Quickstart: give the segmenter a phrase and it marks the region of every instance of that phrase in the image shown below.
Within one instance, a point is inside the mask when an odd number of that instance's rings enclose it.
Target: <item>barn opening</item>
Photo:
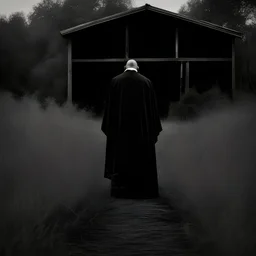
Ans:
[[[81,108],[88,107],[93,109],[96,114],[102,114],[109,84],[112,78],[124,71],[124,65],[128,59],[136,59],[140,67],[140,72],[152,80],[158,101],[160,115],[164,117],[168,114],[170,102],[180,101],[180,97],[194,87],[199,92],[204,92],[214,86],[219,86],[221,90],[231,96],[235,85],[235,39],[243,37],[240,32],[221,27],[207,22],[193,20],[178,14],[147,5],[98,20],[79,25],[61,32],[68,41],[68,57],[69,63],[68,78],[68,100],[76,104]]]

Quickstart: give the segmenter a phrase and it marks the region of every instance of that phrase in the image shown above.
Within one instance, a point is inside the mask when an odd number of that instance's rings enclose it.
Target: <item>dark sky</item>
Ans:
[[[14,12],[19,11],[23,11],[27,14],[32,8],[33,4],[34,5],[41,1],[39,0],[0,0],[0,14],[8,15]],[[180,6],[186,2],[186,0],[134,0],[135,6],[139,6],[143,5],[147,3],[157,7],[169,10],[175,12],[177,12]]]

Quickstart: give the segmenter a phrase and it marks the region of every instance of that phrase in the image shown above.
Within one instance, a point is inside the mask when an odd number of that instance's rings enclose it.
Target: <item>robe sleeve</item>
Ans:
[[[102,132],[107,136],[108,132],[108,128],[107,130],[109,119],[110,104],[111,98],[111,94],[112,80],[109,88],[107,94],[105,105],[103,117],[101,128]]]
[[[115,81],[116,80],[112,79],[110,85],[107,96],[105,107],[102,124],[101,127],[102,132],[107,136],[109,135],[109,128],[110,126],[113,130],[113,120],[115,120],[115,113],[117,108],[116,105],[118,104],[116,95],[115,94]]]

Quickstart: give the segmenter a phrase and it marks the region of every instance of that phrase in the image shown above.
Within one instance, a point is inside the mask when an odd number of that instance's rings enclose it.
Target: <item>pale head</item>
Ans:
[[[126,70],[128,68],[135,68],[137,71],[139,68],[139,67],[136,61],[132,59],[131,59],[129,60],[128,60],[125,66]]]

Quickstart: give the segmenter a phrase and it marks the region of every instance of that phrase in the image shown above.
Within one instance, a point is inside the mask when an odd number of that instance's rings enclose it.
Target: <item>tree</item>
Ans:
[[[60,30],[112,14],[118,12],[126,10],[132,7],[132,0],[43,0],[34,6],[26,19],[23,13],[14,13],[9,18],[0,16],[0,89],[4,89],[17,94],[32,93],[37,93],[40,99],[50,96],[61,102],[66,100],[66,84],[67,76],[66,43],[60,34]]]
[[[0,20],[0,57],[0,68],[1,72],[0,81],[0,88],[5,89],[15,92],[19,94],[23,92],[27,89],[27,79],[26,75],[29,71],[30,47],[31,45],[29,40],[28,25],[25,16],[22,12],[13,13],[9,18],[3,17]]]
[[[256,4],[255,0],[190,0],[180,8],[179,13],[200,20],[204,20],[224,26],[243,31],[245,36],[243,42],[242,40],[237,42],[237,61],[238,85],[242,89],[253,91],[256,89],[256,51],[254,46],[256,45]]]
[[[248,19],[253,19],[255,16],[256,6],[256,2],[253,0],[224,0],[226,1],[220,0],[190,0],[180,8],[179,13],[201,20],[204,20],[232,28],[241,29],[245,26]]]
[[[34,60],[34,64],[31,70],[29,77],[30,84],[39,95],[40,99],[49,96],[57,98],[61,101],[65,100],[67,75],[66,50],[66,45],[64,40],[60,35],[59,31],[85,22],[121,11],[125,10],[131,7],[131,0],[67,0],[63,1],[57,0],[44,0],[35,6],[29,16],[29,27],[31,36],[34,46],[34,52],[36,52],[36,57]]]
[[[101,3],[101,16],[106,16],[110,15],[127,10],[128,9],[132,8],[133,4],[133,1],[131,0],[102,0]]]

